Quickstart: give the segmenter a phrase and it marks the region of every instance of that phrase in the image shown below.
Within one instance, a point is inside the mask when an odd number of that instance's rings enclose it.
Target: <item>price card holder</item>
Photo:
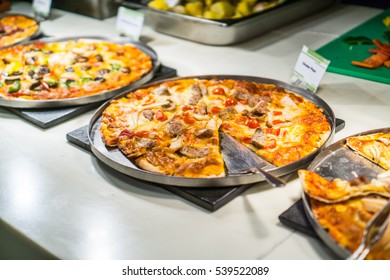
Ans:
[[[303,46],[302,50],[299,56],[290,78],[290,82],[292,85],[304,88],[314,93],[315,93],[326,70],[330,62],[312,50],[310,50],[307,46]]]
[[[36,17],[42,20],[49,18],[50,14],[51,7],[52,1],[50,0],[33,0],[32,7],[33,12]]]
[[[144,23],[144,13],[140,12],[130,9],[123,7],[119,7],[117,16],[116,29],[119,34],[126,36],[138,41],[141,35],[142,28]]]

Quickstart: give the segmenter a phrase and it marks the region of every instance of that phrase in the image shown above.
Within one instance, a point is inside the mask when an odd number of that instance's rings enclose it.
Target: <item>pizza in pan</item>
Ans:
[[[349,181],[336,178],[332,181],[325,178],[316,173],[305,170],[299,170],[298,173],[302,186],[305,192],[310,198],[310,206],[315,217],[318,222],[338,244],[353,253],[359,246],[361,242],[365,228],[372,217],[385,206],[390,196],[390,183],[385,179],[389,176],[388,171],[382,173],[375,179],[369,181],[363,177],[359,177],[353,180]],[[390,259],[390,226],[368,255],[366,259]]]
[[[11,99],[34,100],[57,100],[90,96],[123,87],[139,79],[152,70],[153,64],[151,57],[133,45],[127,44],[120,44],[103,40],[79,39],[46,43],[39,41],[26,45],[20,45],[0,50],[0,97]]]
[[[346,138],[346,145],[360,155],[377,164],[386,170],[390,170],[390,133],[380,132],[371,134],[352,137]]]
[[[325,143],[331,132],[331,126],[321,108],[303,97],[272,84],[268,84],[230,79],[206,79],[184,78],[163,82],[153,86],[147,86],[134,91],[123,97],[113,100],[103,113],[100,129],[103,141],[109,147],[116,147],[142,169],[162,174],[195,178],[206,177],[221,177],[226,175],[224,163],[219,144],[219,130],[233,136],[260,156],[277,166],[282,166],[300,159],[316,150]]]
[[[20,42],[28,38],[36,33],[39,28],[37,21],[31,18],[21,15],[8,15],[0,18],[0,48],[10,46]]]

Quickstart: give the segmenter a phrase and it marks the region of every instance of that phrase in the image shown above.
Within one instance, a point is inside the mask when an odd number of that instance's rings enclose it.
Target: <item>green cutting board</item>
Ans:
[[[390,69],[383,66],[375,69],[367,69],[352,65],[351,60],[361,61],[367,58],[371,55],[367,49],[376,47],[373,45],[356,45],[350,46],[343,41],[343,39],[350,36],[354,37],[359,36],[364,36],[371,39],[379,39],[380,41],[390,43],[383,37],[383,33],[387,30],[383,23],[383,19],[387,16],[390,16],[390,9],[387,10],[356,27],[343,35],[317,50],[317,52],[325,58],[331,61],[327,71],[346,75],[389,84],[390,84]]]

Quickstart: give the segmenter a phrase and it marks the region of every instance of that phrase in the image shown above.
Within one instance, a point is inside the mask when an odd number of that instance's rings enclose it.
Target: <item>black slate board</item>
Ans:
[[[285,211],[278,217],[281,223],[293,229],[311,236],[314,237],[318,237],[311,225],[305,213],[305,212],[302,199],[300,199]]]
[[[94,103],[80,106],[75,106],[60,108],[38,109],[11,108],[7,107],[5,108],[22,118],[42,128],[48,128],[56,125],[72,118],[76,116],[91,110],[99,106],[104,102],[98,102]],[[174,77],[178,74],[175,69],[165,66],[161,66],[155,76],[151,81],[155,81],[169,78]]]
[[[165,189],[209,211],[214,211],[225,205],[233,199],[251,187],[251,185],[221,188],[182,188],[174,186],[159,185],[155,184],[157,186]],[[294,205],[287,210],[279,218],[283,224],[287,225],[297,230],[310,234],[310,229],[311,227],[307,220],[304,212],[302,212],[304,209],[298,205]],[[70,132],[66,135],[67,140],[72,143],[88,151],[91,151],[88,135],[88,125],[87,125]],[[340,119],[336,119],[336,132],[345,127],[345,122]]]
[[[210,211],[214,211],[226,204],[246,190],[251,187],[251,185],[239,186],[235,187],[217,188],[186,188],[188,187],[183,188],[174,186],[172,186],[153,184],[159,187],[163,188],[195,204],[205,209]],[[91,149],[88,137],[88,125],[72,131],[67,134],[66,137],[68,141],[88,151],[91,151]]]

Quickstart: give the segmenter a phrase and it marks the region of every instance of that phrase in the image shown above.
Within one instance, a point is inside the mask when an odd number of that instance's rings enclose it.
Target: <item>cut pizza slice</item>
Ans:
[[[389,198],[390,196],[390,184],[386,181],[375,179],[368,181],[363,177],[356,178],[355,180],[349,181],[337,178],[331,181],[314,172],[303,170],[299,170],[298,173],[303,191],[312,198],[327,203],[335,203],[348,200],[354,197],[363,196],[374,194]]]
[[[377,133],[352,137],[347,138],[346,145],[360,155],[377,164],[386,170],[390,170],[390,133],[381,132]]]
[[[377,211],[381,209],[386,204],[387,199],[381,197],[369,196],[370,197],[355,198],[342,202],[329,204],[312,199],[310,203],[314,215],[319,223],[338,244],[352,252],[353,252],[357,249],[361,242],[363,234],[367,224]],[[377,258],[377,254],[367,257],[370,258]],[[387,254],[390,254],[389,250],[387,250]]]
[[[186,159],[184,162],[174,173],[175,176],[182,176],[191,178],[204,177],[221,177],[225,176],[225,170],[223,158],[220,150],[219,139],[219,127],[222,121],[217,117],[215,116],[206,121],[197,121],[195,126],[193,123],[182,136],[180,146],[177,151],[182,156]]]

